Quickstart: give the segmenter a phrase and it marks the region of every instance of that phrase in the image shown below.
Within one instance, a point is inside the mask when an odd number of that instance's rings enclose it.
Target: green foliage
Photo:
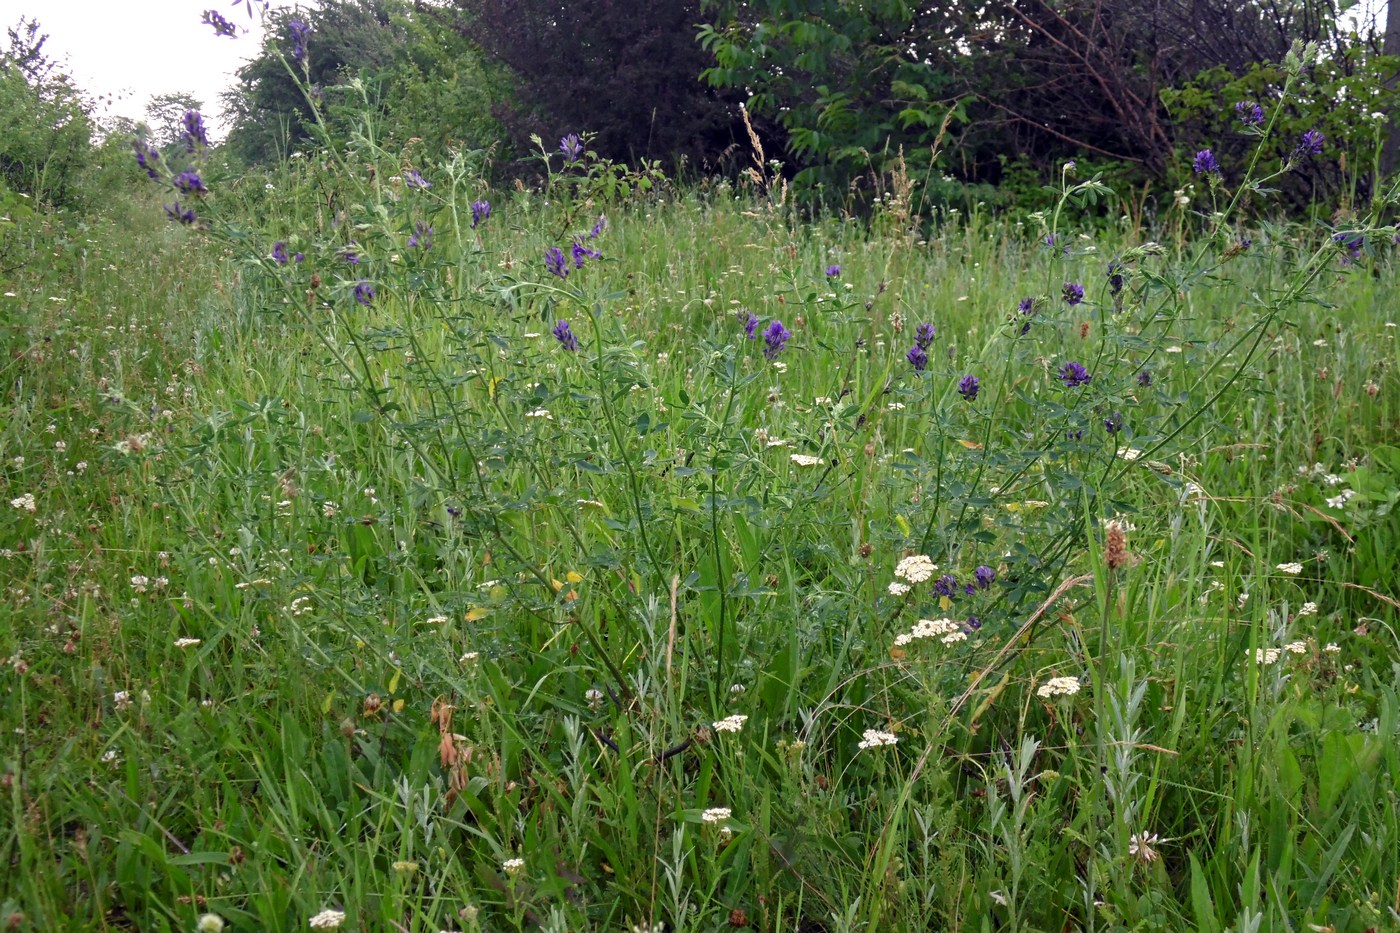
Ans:
[[[23,20],[9,31],[10,47],[0,54],[0,177],[11,190],[26,194],[38,201],[60,207],[76,206],[81,200],[80,180],[88,163],[92,129],[86,104],[67,75],[57,72],[41,51],[46,37],[39,35],[37,22]]]

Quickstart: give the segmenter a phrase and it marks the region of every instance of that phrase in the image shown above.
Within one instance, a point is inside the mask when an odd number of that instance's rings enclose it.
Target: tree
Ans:
[[[1400,0],[1388,0],[1386,22],[1383,40],[1383,54],[1392,59],[1391,72],[1387,85],[1391,91],[1400,91]],[[1382,166],[1384,174],[1391,175],[1400,170],[1400,115],[1391,112],[1388,136]]]
[[[203,103],[188,93],[173,92],[154,95],[149,101],[145,110],[151,138],[157,147],[164,148],[175,144],[183,132],[183,119],[186,112],[192,110],[198,111],[203,107]]]
[[[42,50],[47,38],[35,20],[22,19],[17,26],[8,30],[9,46],[0,52],[0,184],[60,208],[77,203],[80,194],[79,181],[91,154],[91,122],[86,102],[72,80]]]

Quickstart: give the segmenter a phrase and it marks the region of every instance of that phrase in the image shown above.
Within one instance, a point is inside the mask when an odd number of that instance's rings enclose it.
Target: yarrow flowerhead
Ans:
[[[356,283],[353,294],[355,301],[361,305],[366,307],[371,306],[376,296],[376,292],[373,286],[369,281],[361,279]]]
[[[958,384],[958,392],[965,399],[969,401],[974,401],[977,397],[980,390],[980,382],[976,376],[970,374],[963,377]]]
[[[712,728],[717,732],[722,732],[737,733],[741,731],[745,722],[749,716],[741,714],[735,714],[712,723]]]
[[[489,201],[483,200],[473,201],[470,207],[471,215],[471,228],[475,229],[489,218],[491,211],[491,205]]]
[[[567,320],[561,319],[556,324],[552,330],[552,334],[564,349],[572,352],[578,350],[579,344]]]
[[[330,909],[326,909],[310,918],[309,925],[312,929],[336,929],[343,925],[346,919],[346,912]]]
[[[1059,370],[1059,379],[1066,388],[1075,388],[1086,384],[1091,380],[1091,376],[1080,363],[1073,361],[1066,361]]]
[[[781,321],[773,320],[763,334],[765,343],[764,356],[770,361],[775,359],[782,352],[791,336],[791,332],[785,328]]]
[[[923,582],[931,578],[938,568],[927,555],[911,555],[900,559],[894,571],[894,575],[914,583]]]
[[[1235,104],[1236,115],[1245,127],[1256,127],[1263,124],[1266,116],[1264,110],[1257,102],[1247,101],[1241,101]]]
[[[701,815],[702,821],[706,823],[717,823],[722,822],[731,818],[732,812],[731,808],[723,807],[706,808]]]
[[[545,256],[546,269],[562,279],[567,277],[570,270],[568,260],[563,251],[557,247],[548,247]]]
[[[914,335],[916,344],[922,349],[926,349],[932,345],[936,336],[936,326],[931,323],[924,322],[918,325],[915,329]]]
[[[192,153],[201,148],[207,148],[209,144],[205,125],[199,110],[187,110],[182,117],[182,130],[181,141],[187,151]]]
[[[1218,161],[1210,149],[1204,149],[1197,152],[1192,163],[1193,171],[1197,174],[1215,175],[1217,176],[1222,172]]]
[[[502,864],[503,871],[508,875],[513,877],[521,873],[525,866],[524,859],[516,857],[504,860]]]
[[[1073,282],[1066,282],[1063,286],[1062,295],[1065,302],[1072,306],[1080,304],[1084,299],[1084,289],[1081,284]]]
[[[863,731],[863,739],[857,744],[860,750],[896,745],[899,737],[893,733],[879,730],[868,729]]]
[[[1081,685],[1077,677],[1068,676],[1051,678],[1037,689],[1037,695],[1043,698],[1059,695],[1073,695],[1078,693]]]
[[[906,358],[913,367],[917,373],[925,370],[928,364],[929,360],[928,354],[924,347],[917,343],[910,348],[906,354]]]
[[[583,146],[579,138],[576,134],[569,134],[560,139],[560,150],[563,155],[566,162],[569,163],[577,162],[582,155],[583,151]]]
[[[835,278],[840,276],[841,272],[841,266],[838,264],[832,264],[825,268],[825,275],[830,278]]]
[[[202,22],[214,28],[216,37],[236,37],[236,26],[215,10],[204,10]]]

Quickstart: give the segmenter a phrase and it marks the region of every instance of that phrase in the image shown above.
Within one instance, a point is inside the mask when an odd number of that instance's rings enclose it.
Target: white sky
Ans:
[[[245,7],[233,8],[227,0],[0,0],[0,41],[6,41],[4,31],[16,25],[21,16],[33,17],[50,37],[44,48],[50,58],[59,60],[89,98],[106,97],[98,106],[98,118],[112,114],[142,120],[149,98],[160,93],[186,92],[201,100],[211,136],[221,137],[224,132],[220,92],[233,84],[235,71],[260,48],[262,32],[258,16],[250,20]],[[216,38],[212,28],[200,22],[205,9],[214,9],[241,28],[237,38]],[[273,7],[293,5],[287,0],[273,0]]]

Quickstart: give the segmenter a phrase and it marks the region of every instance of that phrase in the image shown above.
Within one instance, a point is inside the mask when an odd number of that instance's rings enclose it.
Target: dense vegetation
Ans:
[[[1339,80],[1370,101],[1384,86],[1302,42],[1230,82],[1197,77],[1160,96],[1177,134],[1212,133],[1211,145],[1163,155],[1162,179],[1183,179],[1155,208],[1077,158],[1057,163],[1033,210],[997,211],[908,152],[865,165],[862,198],[804,197],[783,158],[809,159],[815,195],[843,160],[796,147],[771,160],[800,117],[738,124],[740,173],[681,180],[591,126],[514,149],[523,121],[561,117],[526,95],[489,114],[518,65],[476,50],[492,12],[325,5],[307,18],[271,13],[271,41],[238,90],[247,104],[227,145],[213,147],[195,110],[80,152],[65,198],[30,170],[7,174],[0,246],[4,405],[0,412],[0,731],[0,923],[29,930],[1049,930],[1364,931],[1398,924],[1400,435],[1395,182],[1382,183],[1384,117],[1298,123]],[[31,68],[14,108],[75,106]],[[481,118],[468,140],[432,118],[455,105]]]

